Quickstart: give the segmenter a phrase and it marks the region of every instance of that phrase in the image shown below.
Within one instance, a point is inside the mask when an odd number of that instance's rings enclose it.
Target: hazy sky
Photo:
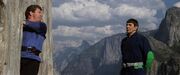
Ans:
[[[130,18],[134,18],[138,20],[140,25],[140,31],[144,31],[156,29],[158,28],[159,24],[164,16],[166,10],[171,7],[175,5],[180,7],[180,1],[178,0],[53,0],[53,10],[52,8],[53,14],[53,31],[55,47],[57,49],[63,48],[61,47],[78,46],[81,42],[82,40],[86,40],[91,43],[94,43],[107,36],[110,36],[114,34],[120,33],[124,33],[125,31],[125,26],[126,20]]]

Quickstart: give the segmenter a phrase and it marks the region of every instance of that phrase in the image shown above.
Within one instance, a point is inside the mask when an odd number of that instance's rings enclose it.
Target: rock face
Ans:
[[[149,35],[152,33],[148,32],[142,33],[145,37],[147,37],[149,41],[153,51],[155,52],[155,60],[151,71],[147,73],[149,74],[147,75],[180,75],[180,53],[179,49],[180,47],[179,43],[180,44],[179,40],[180,38],[178,33],[180,29],[180,23],[179,19],[180,15],[180,8],[177,8],[173,7],[175,8],[170,8],[167,12],[166,16],[163,20],[161,24],[159,30],[158,28],[157,32],[153,31],[155,35]],[[103,39],[97,43],[90,47],[84,50],[76,58],[71,61],[63,71],[61,71],[61,75],[119,75],[122,66],[119,64],[122,62],[121,57],[122,59],[121,52],[121,41],[125,36],[125,34],[117,34]]]
[[[78,57],[71,61],[67,67],[61,72],[61,75],[118,75],[119,72],[121,67],[120,65],[121,55],[120,46],[121,40],[124,35],[125,34],[119,34],[117,35],[116,35],[109,37],[103,39],[94,45],[87,49],[82,52]]]
[[[180,27],[180,20],[179,22],[180,18],[180,8],[174,7],[172,8],[171,8],[167,10],[165,18],[163,19],[160,25],[159,29],[155,35],[155,38],[167,44],[169,45],[167,46],[172,46],[179,43],[180,37],[180,32],[179,34],[180,30],[179,31]]]
[[[79,47],[68,47],[64,49],[64,51],[59,52],[61,51],[59,51],[54,54],[54,64],[57,74],[54,75],[59,75],[69,64],[72,60],[77,58],[77,57],[83,50],[88,48],[89,46],[90,48],[90,44],[86,41],[84,39]]]
[[[175,7],[171,7],[173,8],[168,9],[166,13],[165,17],[162,21],[159,28],[153,37],[158,40],[158,41],[162,43],[160,44],[156,43],[152,44],[156,50],[158,64],[159,65],[158,68],[157,75],[180,75],[180,49],[179,51],[180,45],[180,32],[179,34],[180,28],[180,20],[179,22],[180,16],[180,8]],[[160,46],[160,45],[164,44],[164,48]]]
[[[25,18],[24,14],[26,7],[32,4],[38,4],[43,7],[44,13],[43,20],[47,25],[48,26],[47,37],[45,41],[43,52],[41,55],[43,61],[40,67],[39,75],[53,75],[53,70],[52,51],[52,44],[51,23],[51,0],[12,0],[0,0],[0,75],[19,75],[20,67],[20,51],[22,39],[22,23]]]

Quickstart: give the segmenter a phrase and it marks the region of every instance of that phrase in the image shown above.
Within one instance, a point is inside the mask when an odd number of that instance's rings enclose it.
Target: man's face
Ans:
[[[30,12],[31,16],[33,20],[38,22],[42,20],[42,11],[41,10],[37,8],[34,12]]]
[[[128,34],[129,34],[136,31],[138,27],[136,26],[132,23],[127,23],[126,26],[126,30]]]

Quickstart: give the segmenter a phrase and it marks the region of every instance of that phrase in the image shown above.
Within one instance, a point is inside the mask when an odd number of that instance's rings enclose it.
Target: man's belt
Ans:
[[[39,56],[39,54],[42,52],[38,50],[34,47],[30,47],[22,46],[21,51],[30,51],[36,55]]]
[[[143,68],[143,64],[144,66],[143,62],[137,62],[133,63],[123,63],[123,67],[125,68],[132,67],[135,69]]]

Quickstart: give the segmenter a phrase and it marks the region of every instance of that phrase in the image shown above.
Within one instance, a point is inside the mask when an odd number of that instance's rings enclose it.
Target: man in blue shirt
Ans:
[[[41,61],[41,57],[40,59],[39,54],[41,53],[43,44],[46,37],[45,35],[47,30],[46,24],[44,22],[40,22],[42,21],[42,8],[38,5],[31,5],[28,7],[27,8],[25,12],[25,18],[26,16],[25,24],[23,26],[23,36],[21,52],[21,60],[20,75],[36,75],[38,74],[39,66]]]
[[[138,26],[138,21],[135,19],[129,19],[126,23],[126,27],[127,37],[125,37],[122,41],[121,45],[122,57],[123,62],[122,65],[123,67],[121,71],[121,75],[146,75],[145,69],[146,71],[150,70],[154,56],[151,49],[150,45],[147,39],[142,35],[137,32],[138,28],[139,24]]]

